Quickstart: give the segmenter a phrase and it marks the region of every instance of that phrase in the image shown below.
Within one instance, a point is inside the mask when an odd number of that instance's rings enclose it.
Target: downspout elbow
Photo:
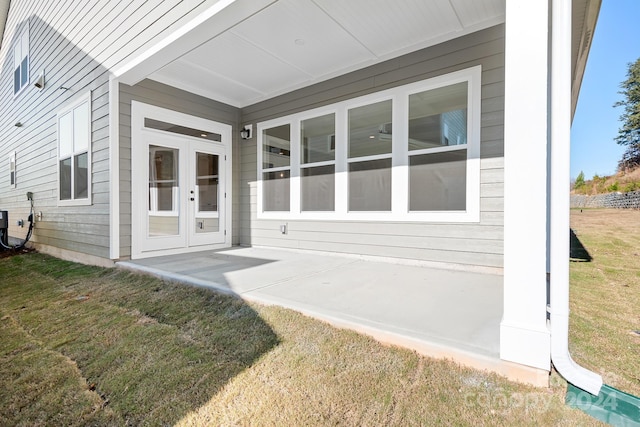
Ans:
[[[571,358],[568,347],[568,314],[555,313],[551,312],[551,356],[552,362],[555,368],[565,380],[579,388],[584,390],[595,396],[599,395],[603,382],[601,376],[579,365]]]

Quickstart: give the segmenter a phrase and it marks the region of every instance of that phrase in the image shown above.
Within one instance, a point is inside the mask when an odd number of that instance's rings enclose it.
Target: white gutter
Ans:
[[[10,0],[0,0],[0,48],[2,45],[2,41],[4,37],[4,32],[7,18],[10,5]]]
[[[553,364],[557,370],[569,383],[594,395],[598,395],[602,384],[601,376],[578,365],[570,357],[568,346],[569,310],[569,260],[570,242],[569,238],[570,220],[570,136],[571,114],[571,12],[572,0],[552,0],[551,101],[551,153],[550,252],[550,300],[551,356]]]

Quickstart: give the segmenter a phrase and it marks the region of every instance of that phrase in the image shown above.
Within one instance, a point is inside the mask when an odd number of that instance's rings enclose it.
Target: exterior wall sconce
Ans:
[[[33,84],[37,89],[41,91],[45,86],[45,81],[44,70],[38,77],[34,83]]]
[[[16,122],[15,125],[15,127],[21,127],[24,125],[20,122]]]
[[[240,132],[241,139],[246,140],[251,139],[252,135],[252,125],[245,125],[243,129]]]

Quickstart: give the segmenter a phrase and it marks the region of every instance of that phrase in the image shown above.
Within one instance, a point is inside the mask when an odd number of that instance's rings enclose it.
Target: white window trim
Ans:
[[[92,130],[92,110],[91,93],[90,91],[68,104],[56,114],[56,134],[57,148],[56,152],[57,188],[57,206],[86,206],[92,204],[92,140],[91,136]],[[88,146],[87,149],[87,178],[88,176],[87,198],[77,199],[74,198],[74,191],[75,181],[73,181],[71,195],[72,199],[64,200],[60,200],[60,146],[59,121],[62,116],[86,102],[88,102],[89,106]],[[72,157],[79,153],[73,152]],[[73,160],[72,165],[73,168]],[[73,172],[72,177],[73,180]]]
[[[16,152],[14,151],[9,154],[9,184],[10,188],[16,188],[17,180],[17,175],[16,156]],[[12,178],[11,174],[13,171],[13,182],[11,182],[11,178]]]
[[[257,128],[257,215],[258,219],[301,220],[371,221],[474,222],[480,222],[480,145],[481,113],[481,65],[428,79],[330,105],[258,123]],[[468,82],[467,144],[455,146],[409,151],[407,146],[408,102],[409,95],[462,82]],[[409,211],[409,156],[455,150],[467,149],[466,204],[466,211]],[[335,210],[331,212],[303,212],[300,208],[300,121],[324,115],[335,113],[336,128],[335,187]],[[346,141],[348,133],[348,109],[383,101],[392,98],[394,131],[392,137],[392,155],[379,155],[349,159]],[[263,211],[263,173],[282,168],[263,169],[262,133],[266,129],[287,124],[291,125],[291,158],[290,169],[290,211]],[[390,212],[376,212],[348,211],[348,164],[355,161],[388,157],[392,158],[392,207]]]
[[[12,94],[13,92],[14,99],[21,95],[30,85],[30,79],[31,75],[30,73],[31,63],[30,40],[29,24],[27,20],[23,29],[19,33],[19,35],[16,39],[16,44],[11,51],[13,53],[14,61],[15,61],[15,52],[18,45],[22,46],[22,39],[26,34],[27,40],[27,48],[28,52],[27,54],[28,60],[27,71],[27,80],[25,84],[21,85],[20,89],[16,92],[14,92],[14,83],[15,63],[12,68],[11,89]],[[21,58],[22,61],[22,55]]]

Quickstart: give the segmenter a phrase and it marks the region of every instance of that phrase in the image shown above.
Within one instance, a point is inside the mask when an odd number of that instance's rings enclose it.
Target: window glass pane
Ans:
[[[352,109],[348,112],[349,130],[349,158],[391,153],[392,147],[392,101],[388,100],[377,103]]]
[[[263,174],[263,211],[290,211],[290,184],[289,186],[290,176],[289,171],[280,171],[276,172],[267,172]]]
[[[15,69],[14,74],[14,94],[18,93],[18,92],[20,89],[20,68],[19,66]]]
[[[170,123],[148,118],[145,118],[144,125],[145,127],[158,130],[179,134],[186,135],[209,140],[219,142],[221,141],[221,135],[217,133],[181,126]]]
[[[202,233],[210,233],[219,231],[219,218],[201,217],[197,217],[194,225],[195,229],[195,233],[199,234]]]
[[[74,157],[74,199],[88,198],[88,154],[84,153]]]
[[[22,34],[21,41],[21,59],[28,57],[29,49],[29,35],[27,31],[26,31]]]
[[[87,150],[89,146],[89,127],[90,123],[89,112],[89,101],[77,107],[73,111],[73,150],[76,152]]]
[[[467,149],[448,152],[411,156],[409,160],[409,202],[411,211],[457,211],[466,209],[466,171]]]
[[[22,60],[21,67],[21,87],[23,87],[27,84],[28,80],[28,56],[27,56]]]
[[[60,195],[59,193],[60,200],[71,200],[71,158],[67,158],[59,162],[60,171],[59,169],[59,177],[60,181],[59,183]]]
[[[21,50],[21,44],[16,44],[15,48],[14,49],[14,69],[15,69],[19,68],[23,58],[22,59]]]
[[[15,153],[12,153],[10,157],[10,185],[15,185],[15,172],[16,166]]]
[[[58,128],[59,150],[59,157],[65,157],[71,155],[73,151],[73,126],[72,113],[68,111],[64,116],[60,116]]]
[[[179,185],[178,178],[178,150],[164,147],[153,146],[149,146],[149,210],[154,211],[171,211],[178,210]]]
[[[391,159],[381,159],[372,161],[349,163],[349,211],[391,211]]]
[[[328,165],[319,167],[305,168],[301,169],[301,207],[302,211],[334,211],[335,207],[335,165]]]
[[[440,88],[410,95],[409,100],[409,150],[416,150],[443,146],[467,144],[467,82],[464,82]]]
[[[335,160],[335,114],[331,114],[301,121],[301,164],[327,161]]]
[[[204,153],[197,153],[197,167],[196,176],[198,196],[198,212],[216,212],[218,209],[218,156]]]
[[[263,147],[263,168],[269,168],[289,166],[290,164],[290,124],[280,126],[264,130],[262,139]]]

